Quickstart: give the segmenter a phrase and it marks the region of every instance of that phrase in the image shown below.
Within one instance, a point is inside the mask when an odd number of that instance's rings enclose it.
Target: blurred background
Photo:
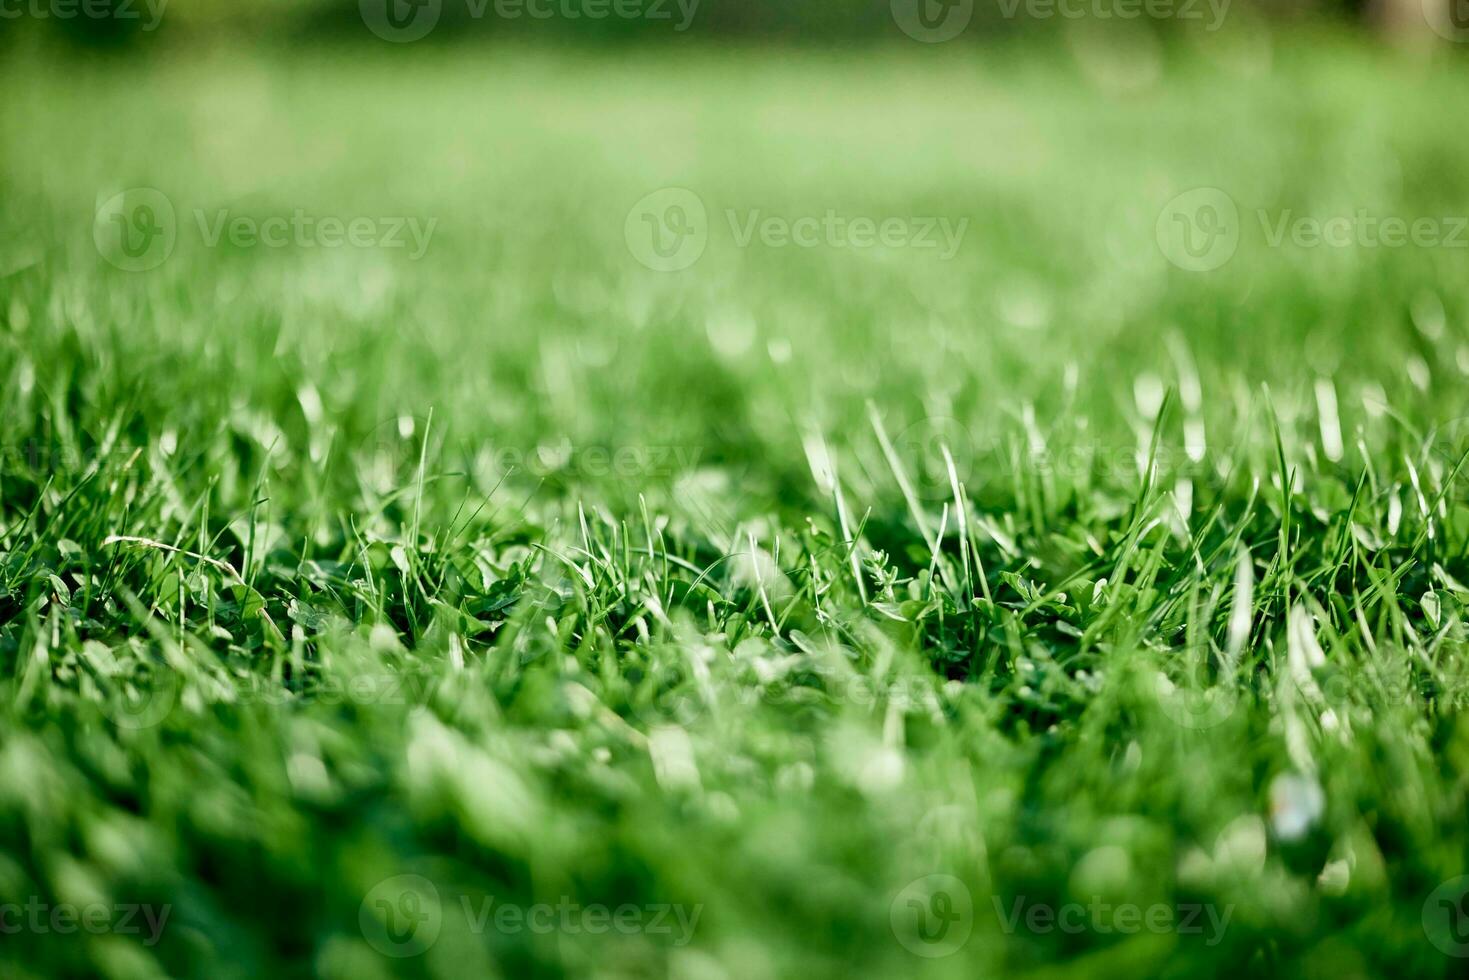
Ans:
[[[927,975],[970,978],[1071,959],[1099,937],[1005,934],[990,897],[1122,895],[1146,903],[1192,896],[1240,909],[1219,947],[1100,938],[1090,975],[1372,974],[1447,971],[1419,921],[1425,895],[1462,866],[1462,778],[1430,753],[1420,718],[1330,738],[1320,764],[1337,823],[1267,867],[1263,818],[1281,725],[1262,713],[1195,743],[1122,682],[1103,690],[1032,581],[1094,599],[1106,583],[1071,576],[1128,536],[1151,441],[1160,432],[1176,568],[1188,567],[1191,531],[1220,513],[1267,515],[1250,533],[1267,556],[1304,522],[1319,543],[1321,603],[1336,599],[1336,516],[1366,493],[1386,516],[1359,539],[1397,570],[1421,553],[1415,516],[1459,457],[1425,454],[1423,430],[1461,418],[1469,393],[1469,128],[1469,21],[1464,0],[1250,3],[1240,0],[251,0],[0,0],[0,403],[8,449],[0,495],[14,531],[44,507],[33,596],[111,561],[118,532],[182,543],[234,563],[286,630],[360,632],[330,669],[349,678],[378,656],[419,664],[439,640],[408,584],[425,529],[468,527],[481,586],[498,590],[534,541],[571,553],[606,528],[637,545],[646,521],[696,571],[763,540],[794,576],[808,554],[839,567],[833,489],[875,547],[916,575],[934,560],[912,511],[966,552],[949,511],[955,470],[985,527],[985,559],[1020,597],[1003,697],[955,684],[965,728],[854,707],[833,724],[792,700],[790,717],[733,700],[697,738],[704,802],[652,792],[657,775],[621,743],[626,725],[663,722],[662,684],[726,639],[675,636],[626,672],[610,657],[580,672],[528,605],[524,637],[434,719],[410,722],[409,706],[344,721],[332,705],[206,721],[192,701],[122,756],[99,725],[66,729],[16,693],[2,700],[43,734],[0,739],[0,837],[21,841],[0,877],[6,895],[112,892],[176,905],[175,926],[126,976],[483,976],[648,976],[665,953],[680,977],[907,976],[923,966],[892,933],[890,897],[937,868],[971,874],[981,936]],[[473,934],[450,896],[491,894],[526,903],[549,893],[705,905],[696,949]],[[410,966],[383,965],[359,924],[365,894],[425,856],[447,899],[445,939]],[[791,227],[829,215],[954,233],[953,250],[746,235],[767,217]],[[34,938],[0,949],[3,976],[94,976],[117,950]],[[1333,246],[1275,229],[1338,220],[1430,222],[1444,247]],[[420,230],[422,249],[230,234],[297,219]],[[207,569],[156,575],[139,563],[130,585],[159,608],[215,615]],[[405,584],[375,625],[320,567],[346,568],[370,547],[371,575]],[[748,613],[765,567],[753,558],[717,584]],[[922,654],[945,680],[977,662],[961,640]],[[888,737],[907,726],[915,776],[898,792]],[[248,679],[263,659],[200,625]],[[1195,253],[1176,228],[1213,240],[1232,209],[1229,248]],[[1335,854],[1355,861],[1349,885],[1317,888]],[[46,658],[7,636],[8,672]],[[719,675],[742,692],[760,647]],[[1310,483],[1310,500],[1269,489],[1288,472]],[[573,676],[621,715],[565,695]],[[893,455],[915,474],[909,502],[893,477]],[[698,243],[665,263],[664,234]],[[1124,752],[1116,732],[1154,717]]]
[[[1464,93],[1469,31],[1462,0],[1256,3],[1245,0],[500,0],[0,0],[0,277],[39,373],[84,351],[103,384],[123,386],[108,364],[127,362],[138,437],[181,410],[205,430],[224,415],[291,467],[436,415],[446,454],[478,454],[491,437],[523,456],[552,444],[698,446],[701,465],[754,474],[775,501],[809,491],[801,431],[814,427],[844,442],[867,433],[867,399],[892,412],[894,432],[930,418],[958,419],[986,446],[1087,409],[1091,426],[1076,437],[1133,452],[1168,385],[1190,390],[1191,430],[1231,431],[1259,381],[1274,382],[1279,412],[1314,413],[1319,379],[1332,378],[1346,431],[1387,399],[1442,414],[1469,354],[1443,336],[1464,305],[1457,248],[1324,248],[1271,236],[1282,221],[1445,221],[1465,213],[1464,136],[1444,108]],[[272,247],[215,236],[222,220],[289,222],[293,217],[415,222],[423,249]],[[765,217],[791,223],[838,217],[950,228],[954,249],[801,247],[741,235]],[[102,248],[108,202],[132,192],[160,195],[177,217],[169,260],[132,269]],[[1208,233],[1215,198],[1238,211],[1238,248],[1200,269],[1164,238],[1178,227]],[[685,191],[704,216],[701,252],[667,269],[633,238],[650,227],[674,235]],[[628,503],[657,480],[595,481]]]
[[[721,40],[813,45],[902,39],[904,18],[929,33],[975,41],[1052,27],[1079,19],[1136,20],[1159,30],[1217,29],[1216,12],[1281,25],[1320,23],[1352,28],[1409,41],[1469,31],[1469,10],[1463,0],[1231,0],[1171,0],[1166,4],[1070,0],[1031,2],[995,0],[828,0],[804,3],[765,0],[511,0],[260,0],[10,0],[0,5],[0,39],[41,32],[78,45],[124,47],[142,44],[152,32],[179,44],[217,40],[272,39],[288,43],[371,40],[363,31],[364,22],[389,25],[401,41],[417,32],[441,42],[527,36],[595,43],[634,41],[657,43]],[[1149,16],[1147,10],[1166,10],[1166,14]]]

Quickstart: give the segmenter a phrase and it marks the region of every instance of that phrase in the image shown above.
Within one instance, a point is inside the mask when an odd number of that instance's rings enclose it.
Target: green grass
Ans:
[[[1135,975],[1451,975],[1460,962],[1440,898],[1459,900],[1469,866],[1466,635],[1469,280],[1457,249],[1271,246],[1258,215],[1439,217],[1469,213],[1469,133],[1453,113],[1469,96],[1463,59],[1415,60],[1338,41],[1238,35],[1160,49],[894,47],[861,52],[354,50],[252,56],[173,48],[148,63],[51,61],[17,47],[0,70],[0,417],[0,902],[109,909],[96,933],[26,926],[0,936],[4,976],[846,976]],[[960,249],[738,246],[724,212],[968,219]],[[427,251],[205,245],[193,215],[410,217],[437,222]],[[1224,189],[1241,213],[1238,251],[1218,270],[1188,273],[1165,260],[1155,230],[1169,200],[1200,185]],[[114,269],[93,246],[96,206],[139,185],[162,191],[179,217],[174,253],[148,272]],[[710,216],[705,254],[679,273],[644,269],[623,240],[629,208],[663,186],[694,191]],[[156,944],[110,910],[137,903],[168,916]],[[1147,928],[1102,907],[1164,908]],[[921,933],[915,910],[949,916],[947,933]],[[529,929],[537,905],[563,928]]]

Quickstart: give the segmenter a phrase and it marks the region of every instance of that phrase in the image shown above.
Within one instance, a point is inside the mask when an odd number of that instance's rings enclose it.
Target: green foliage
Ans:
[[[1451,972],[1433,897],[1468,870],[1465,617],[1469,507],[1465,479],[1469,282],[1453,249],[1270,246],[1254,213],[1448,215],[1469,210],[1469,133],[1443,115],[1469,93],[1463,69],[1266,39],[1263,56],[1192,60],[1169,46],[1139,76],[1047,51],[788,55],[380,55],[316,62],[195,55],[148,67],[15,61],[0,68],[0,392],[7,450],[0,474],[0,903],[169,910],[159,933],[25,928],[0,938],[0,972],[7,976],[981,976],[1002,973],[1420,975]],[[969,220],[952,260],[919,249],[738,246],[725,212],[797,217],[825,213]],[[259,220],[309,215],[437,220],[423,257],[383,249],[209,244],[203,227],[221,210]],[[1169,265],[1154,235],[1166,202],[1196,185],[1226,189],[1245,225],[1235,257],[1206,274]],[[710,215],[706,253],[682,272],[650,272],[623,241],[628,210],[648,192],[677,185],[697,193]],[[177,246],[156,269],[118,270],[93,245],[95,208],[138,185],[162,192],[177,213]],[[569,904],[666,912],[666,928],[535,931],[515,916]],[[1121,928],[1100,906],[1203,912],[1202,927]],[[967,938],[949,953],[912,928],[910,908],[955,915]],[[1037,926],[1033,908],[1077,911],[1082,930]],[[398,912],[433,926],[403,946]]]

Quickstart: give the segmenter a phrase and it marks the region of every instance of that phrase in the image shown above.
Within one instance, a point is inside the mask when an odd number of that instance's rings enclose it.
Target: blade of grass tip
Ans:
[[[577,508],[579,527],[583,540],[582,550],[589,560],[599,571],[603,571],[600,565],[598,556],[593,550],[593,542],[582,501],[578,499]],[[595,587],[589,581],[589,587]]]
[[[1357,512],[1362,502],[1362,495],[1366,482],[1366,472],[1359,474],[1354,488],[1352,497],[1346,509],[1342,514],[1340,524],[1340,533],[1322,578],[1327,580],[1345,565],[1350,550],[1355,540],[1352,530]]]
[[[994,604],[987,578],[979,551],[978,530],[980,525],[978,521],[969,521],[967,524],[969,541],[979,582],[980,590],[987,602]],[[967,497],[967,488],[961,481],[958,485],[961,507],[966,515],[971,507]]]
[[[864,512],[862,517],[856,524],[852,531],[852,534],[855,541],[862,541],[867,527],[872,515],[872,508],[868,507]]]
[[[859,559],[856,552],[849,514],[846,506],[837,464],[822,436],[813,427],[802,437],[802,445],[814,482],[832,496],[838,519],[838,524],[855,584],[864,608],[868,605],[868,598],[861,574]]]
[[[620,551],[622,566],[622,588],[624,599],[631,604],[633,600],[632,589],[633,576],[631,566],[630,535],[629,536],[626,520],[621,520],[618,526],[618,534],[620,538]]]
[[[456,530],[457,517],[450,525],[445,550],[451,550],[460,544],[463,536],[467,534],[473,523],[490,503],[493,494],[505,477],[501,475],[500,479],[482,499],[477,507],[465,517],[463,524]],[[492,519],[495,515],[495,511],[488,516]]]
[[[1331,379],[1323,377],[1317,379],[1314,386],[1314,392],[1317,405],[1318,427],[1323,453],[1330,462],[1337,463],[1343,458],[1344,450],[1335,385]]]
[[[364,570],[368,587],[369,596],[372,602],[375,614],[381,615],[382,599],[374,578],[370,559],[367,552],[367,544],[357,526],[355,517],[349,514],[348,518],[349,526],[353,538],[357,544],[358,554]]]
[[[433,410],[431,406],[426,417],[424,429],[420,444],[420,450],[417,468],[414,510],[410,543],[411,553],[416,555],[419,547],[420,522],[425,478],[426,456],[433,416]]]
[[[964,576],[964,591],[966,607],[971,606],[974,596],[974,587],[970,561],[967,517],[954,463],[947,444],[941,443],[940,448],[946,467],[955,504],[955,510],[960,542],[961,564]]]
[[[1290,515],[1291,493],[1293,478],[1287,462],[1283,444],[1283,439],[1278,416],[1274,408],[1268,385],[1262,385],[1267,413],[1271,426],[1276,452],[1281,482],[1281,517],[1278,548],[1280,575],[1287,575],[1290,563]]]
[[[577,508],[579,527],[583,540],[583,549],[588,555],[592,555],[592,546],[591,537],[582,501],[578,500],[577,504]]]
[[[1418,469],[1407,452],[1403,452],[1403,458],[1408,474],[1410,483],[1421,514],[1424,520],[1427,539],[1432,542],[1435,537],[1433,522],[1433,515],[1428,502],[1423,491]]]
[[[1253,576],[1252,557],[1247,547],[1239,545],[1233,595],[1228,624],[1225,651],[1225,666],[1228,673],[1233,675],[1239,664],[1251,632],[1253,616]]]
[[[1108,600],[1101,613],[1086,629],[1081,643],[1090,646],[1122,613],[1123,604],[1118,601],[1126,586],[1126,578],[1143,539],[1155,528],[1162,525],[1161,520],[1155,519],[1128,531],[1118,548],[1109,573],[1106,577],[1108,584]]]
[[[658,547],[662,564],[662,573],[661,582],[666,583],[668,590],[668,597],[665,601],[665,606],[671,606],[673,601],[674,579],[670,572],[670,565],[678,563],[678,558],[669,554],[668,544],[662,533],[661,529],[657,530]]]
[[[1173,388],[1168,388],[1156,414],[1147,459],[1142,476],[1142,480],[1112,572],[1108,577],[1110,602],[1105,612],[1087,631],[1089,638],[1100,625],[1110,621],[1117,608],[1114,603],[1121,593],[1129,562],[1144,536],[1161,522],[1157,520],[1147,521],[1147,512],[1152,503],[1153,480],[1156,468],[1156,459],[1164,420],[1173,399]]]
[[[747,531],[746,535],[750,550],[749,555],[751,566],[756,582],[758,595],[769,622],[773,629],[780,630],[764,587],[763,576],[760,566],[760,553],[752,532]]]
[[[912,486],[882,423],[874,404],[869,400],[867,404],[870,420],[884,456],[922,538],[932,554],[936,554],[940,551],[943,538],[942,534],[936,537],[932,533]],[[948,563],[938,562],[937,569],[940,579],[949,590],[957,593],[958,585],[953,579]]]
[[[1150,439],[1148,456],[1140,488],[1129,523],[1134,526],[1141,520],[1151,502],[1157,465],[1157,456],[1165,422],[1175,396],[1175,390],[1170,386],[1165,392],[1154,419],[1153,428]]]
[[[1426,517],[1409,548],[1409,554],[1404,560],[1391,574],[1391,580],[1394,588],[1403,577],[1420,564],[1432,564],[1435,560],[1431,546],[1428,556],[1418,556],[1419,550],[1433,541],[1431,512],[1446,498],[1466,461],[1469,460],[1469,450],[1459,457],[1455,466],[1445,479],[1432,504],[1422,504]]]
[[[644,527],[648,556],[658,561],[658,551],[655,545],[653,529],[644,494],[639,491],[638,496],[639,506]],[[663,581],[668,581],[668,562],[666,553],[661,556],[661,564],[662,570],[661,577]]]
[[[274,439],[267,449],[253,490],[248,530],[248,537],[245,557],[242,564],[243,574],[247,576],[246,584],[253,587],[254,572],[252,570],[256,555],[257,522],[260,505],[269,502],[265,489],[269,468],[277,443]]]
[[[1460,457],[1453,469],[1444,480],[1429,509],[1438,509],[1452,489],[1454,483],[1469,457],[1469,449]],[[1416,552],[1428,537],[1428,530],[1426,525],[1418,531],[1410,550]]]
[[[1199,589],[1200,581],[1198,577],[1191,575],[1185,604],[1187,612],[1184,617],[1184,645],[1186,666],[1190,682],[1201,686],[1207,684],[1208,652],[1201,650],[1198,633],[1201,616]]]
[[[925,541],[932,549],[937,547],[911,484],[884,427],[874,403],[869,399],[867,406],[870,421],[884,456],[904,498],[910,513]]]
[[[932,599],[933,581],[935,572],[939,562],[939,551],[935,544],[931,549],[931,558],[928,573],[927,594],[924,601]],[[945,501],[942,508],[938,536],[936,540],[941,540],[946,535],[949,504]]]
[[[833,465],[832,482],[833,496],[839,519],[839,524],[853,577],[863,607],[868,606],[868,597],[861,575],[860,562],[851,528],[840,480]]]

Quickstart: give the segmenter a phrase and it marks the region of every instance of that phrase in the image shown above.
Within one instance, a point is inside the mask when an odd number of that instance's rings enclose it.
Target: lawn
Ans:
[[[1239,29],[1189,40],[1073,33],[1066,42],[848,48],[429,46],[172,47],[146,60],[6,50],[0,85],[0,973],[7,977],[647,977],[748,980],[794,976],[1453,975],[1469,952],[1468,586],[1469,200],[1469,64],[1323,35]]]

